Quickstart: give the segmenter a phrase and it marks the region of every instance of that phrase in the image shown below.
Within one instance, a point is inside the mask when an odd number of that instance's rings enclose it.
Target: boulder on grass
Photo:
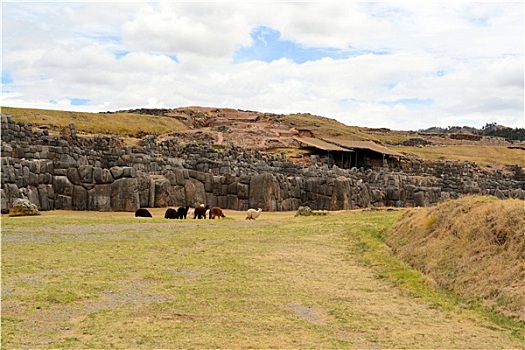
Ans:
[[[295,215],[296,217],[299,216],[311,216],[312,214],[312,209],[308,206],[300,206],[297,211]]]
[[[9,215],[10,217],[19,216],[25,216],[40,215],[37,205],[31,202],[27,199],[23,199],[19,198],[14,201],[12,206],[9,211]]]

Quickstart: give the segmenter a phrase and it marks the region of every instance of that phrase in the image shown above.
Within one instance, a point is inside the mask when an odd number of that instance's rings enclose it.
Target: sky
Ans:
[[[471,126],[480,128],[488,123],[525,128],[524,105],[524,5],[522,1],[506,2],[295,2],[266,1],[252,2],[100,2],[78,1],[35,2],[2,0],[2,106],[96,112],[138,108],[173,108],[191,106],[230,108],[280,114],[307,113],[335,119],[347,125],[398,130],[419,130],[434,126]]]

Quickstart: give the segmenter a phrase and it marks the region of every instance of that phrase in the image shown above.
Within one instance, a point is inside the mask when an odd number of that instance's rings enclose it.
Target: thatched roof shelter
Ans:
[[[337,144],[327,142],[320,139],[315,138],[311,137],[294,137],[294,141],[295,140],[304,145],[308,147],[312,147],[325,151],[352,152],[354,151],[335,145]]]
[[[402,154],[395,151],[389,149],[383,146],[371,141],[353,141],[341,139],[329,138],[324,138],[323,140],[330,143],[335,144],[348,149],[364,149],[376,152],[384,155],[395,156],[403,156]]]

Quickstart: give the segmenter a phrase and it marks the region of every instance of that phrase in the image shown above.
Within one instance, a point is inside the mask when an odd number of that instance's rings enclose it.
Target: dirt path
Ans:
[[[310,236],[311,241],[309,245],[280,245],[283,249],[273,247],[274,251],[264,257],[264,261],[279,260],[279,267],[274,269],[291,279],[287,287],[299,293],[307,293],[309,302],[286,305],[295,315],[311,323],[321,325],[327,333],[339,340],[343,340],[357,348],[388,348],[449,349],[453,348],[470,349],[523,349],[525,345],[497,331],[497,327],[467,311],[446,311],[412,296],[385,280],[379,279],[374,271],[363,265],[356,255],[349,253],[349,241],[338,232],[326,227],[327,223],[309,223],[309,229],[317,233],[319,237]],[[337,321],[345,319],[344,325]]]
[[[178,222],[135,220],[113,224],[100,218],[104,213],[96,213],[97,223],[83,216],[73,228],[70,223],[62,224],[49,217],[55,228],[36,232],[22,220],[3,220],[2,271],[2,336],[4,349],[29,348],[216,348],[328,348],[365,349],[402,348],[427,349],[523,349],[523,344],[490,322],[466,310],[444,310],[411,295],[396,287],[387,280],[379,278],[374,270],[365,266],[350,246],[349,226],[367,225],[373,218],[356,215],[336,214],[321,218],[295,218],[289,213],[265,213],[255,222],[244,221],[244,213],[226,211],[228,220]]]

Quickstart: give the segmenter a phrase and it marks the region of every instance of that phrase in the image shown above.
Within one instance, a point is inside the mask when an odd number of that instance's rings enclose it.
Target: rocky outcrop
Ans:
[[[146,136],[139,146],[124,147],[123,142],[114,136],[86,138],[78,137],[72,124],[63,136],[51,136],[44,130],[33,131],[30,124],[16,123],[10,118],[2,115],[1,178],[1,211],[7,213],[17,198],[25,198],[36,204],[40,210],[64,209],[106,211],[133,211],[141,207],[194,206],[201,204],[244,211],[250,208],[260,208],[266,211],[290,211],[306,205],[314,210],[334,210],[386,206],[404,207],[432,205],[449,198],[455,198],[467,194],[486,194],[500,197],[525,199],[525,185],[522,168],[517,166],[513,174],[485,172],[472,163],[432,162],[405,160],[401,162],[402,170],[397,172],[387,168],[371,169],[341,169],[324,165],[314,165],[307,167],[289,162],[281,155],[266,154],[230,147],[219,151],[206,144],[179,144],[176,138],[158,139],[153,136]]]
[[[23,199],[19,198],[14,201],[14,202],[9,212],[10,217],[11,216],[29,216],[38,215],[39,213],[37,205],[36,205],[29,200],[27,199]]]

